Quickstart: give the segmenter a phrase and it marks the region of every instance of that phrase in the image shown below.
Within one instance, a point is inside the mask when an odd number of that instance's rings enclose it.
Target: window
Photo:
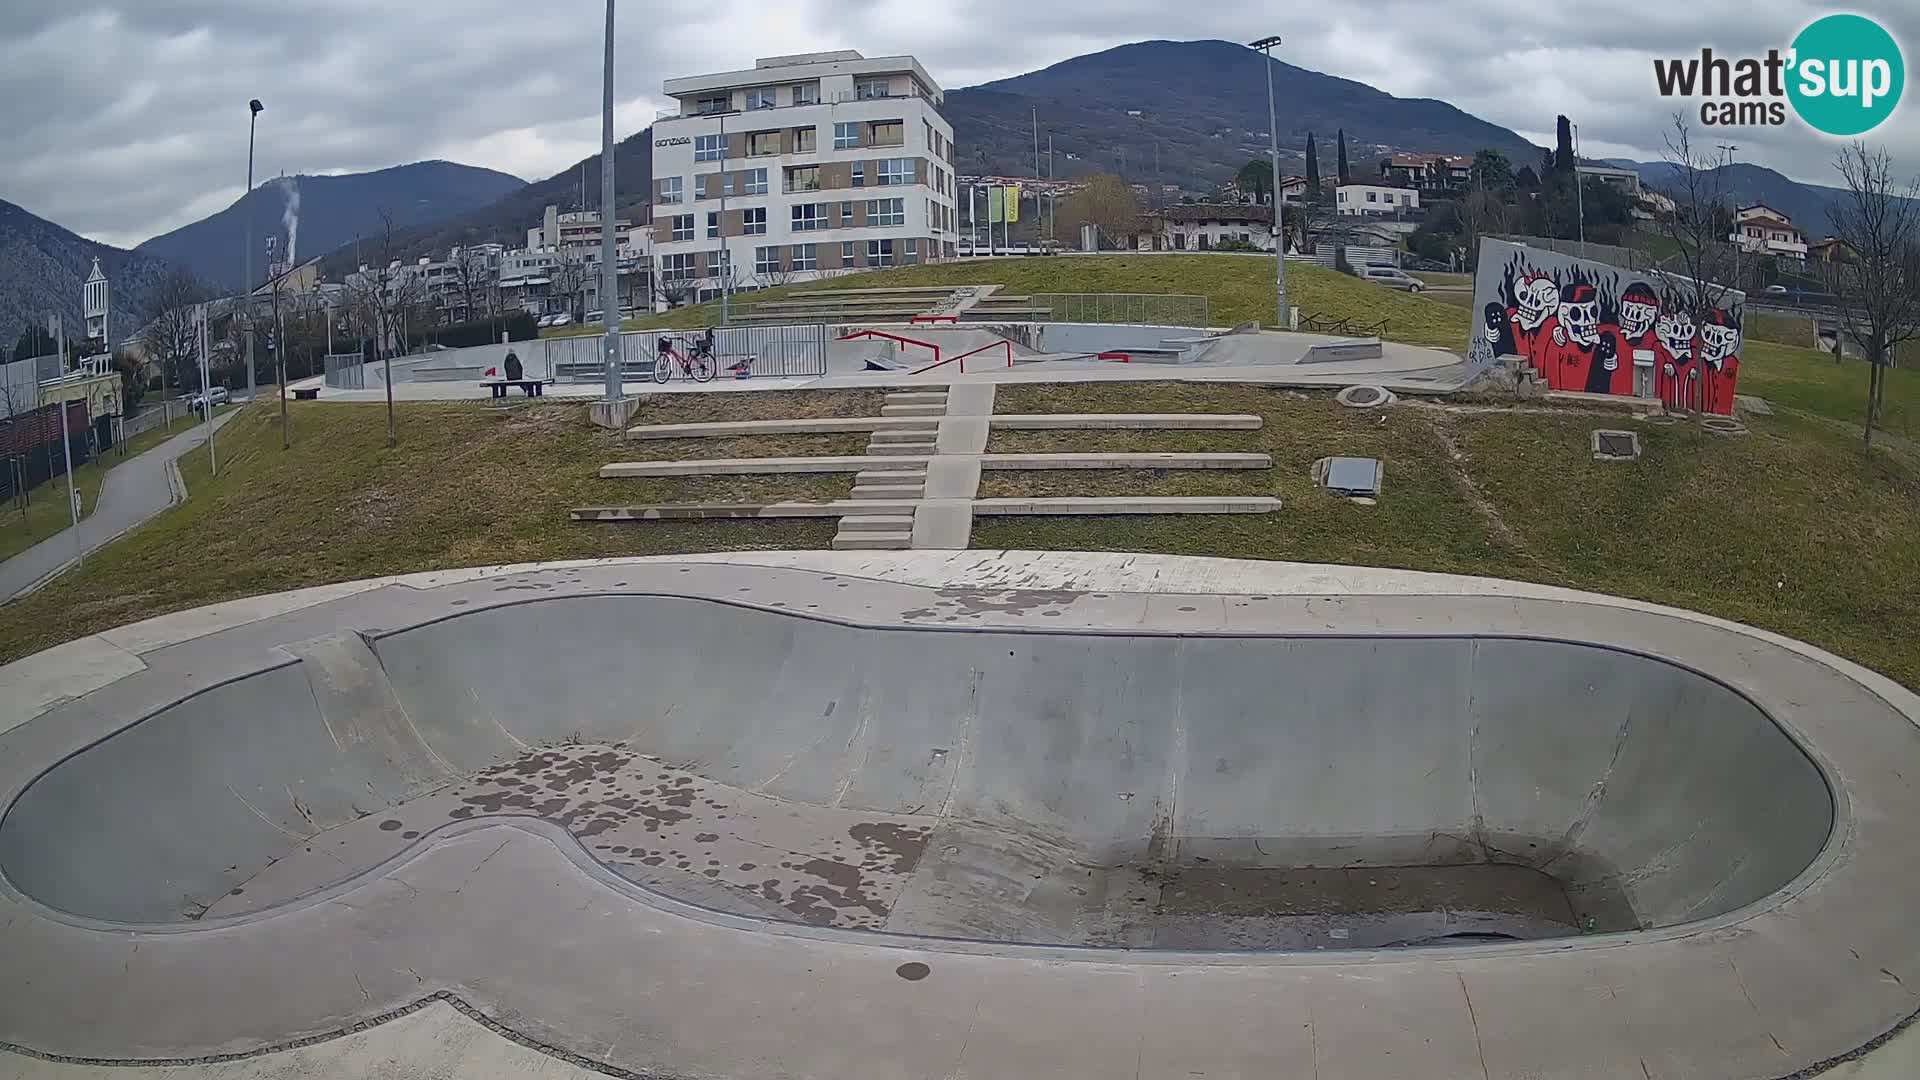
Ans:
[[[795,204],[791,209],[791,228],[794,232],[825,230],[828,226],[826,204]]]
[[[877,183],[881,186],[912,184],[914,180],[914,164],[912,158],[897,158],[895,159],[884,159],[878,163]]]
[[[694,239],[694,215],[675,215],[671,220],[671,241],[685,241]]]
[[[798,244],[792,246],[790,268],[794,271],[812,271],[817,269],[817,263],[816,244]]]
[[[855,265],[856,257],[856,241],[843,241],[841,247],[841,254],[842,264],[846,266]]]
[[[1369,190],[1366,194],[1366,201],[1370,203],[1376,202],[1376,192]]]
[[[793,153],[811,153],[816,151],[816,145],[817,129],[811,126],[793,129]]]
[[[747,135],[746,152],[748,156],[761,156],[774,155],[780,153],[780,132],[776,130],[753,132]]]
[[[787,193],[816,191],[820,190],[819,166],[796,166],[785,169],[785,182],[784,189]]]
[[[904,199],[878,199],[868,201],[866,208],[868,226],[904,226]]]
[[[855,161],[851,163],[851,185],[856,188],[865,186],[864,181],[864,163],[859,161]]]
[[[693,280],[697,275],[694,253],[681,253],[662,255],[661,260],[661,275],[663,280],[670,281]]]
[[[777,100],[776,89],[772,87],[760,87],[749,89],[746,94],[746,110],[767,109],[777,107]]]
[[[731,196],[735,194],[735,185],[734,174],[730,173],[718,173],[720,190],[724,195]]]
[[[721,234],[721,216],[718,211],[706,213],[706,238],[718,238]]]
[[[933,200],[929,199],[926,202],[927,219],[933,231],[939,232],[941,228],[939,210]]]
[[[768,187],[768,170],[764,168],[745,171],[742,175],[744,179],[744,194],[751,195],[763,195],[767,193]]]
[[[916,239],[910,239],[902,242],[905,244],[901,260],[903,265],[913,265],[919,262],[918,246],[920,241]],[[930,239],[926,242],[930,245],[934,243]]]
[[[833,148],[837,150],[856,148],[859,144],[859,123],[835,123]]]
[[[663,204],[681,203],[683,196],[682,177],[665,177],[661,182],[661,190],[659,202]]]
[[[791,97],[793,105],[809,105],[818,103],[818,83],[805,83],[803,84],[796,84],[791,87]]]
[[[767,230],[767,212],[765,207],[755,207],[742,210],[743,222],[742,233],[750,235],[766,234]]]
[[[781,259],[781,248],[777,246],[765,246],[755,248],[755,274],[766,275],[780,272],[782,268]]]
[[[700,114],[718,113],[730,111],[730,102],[728,94],[697,98],[695,104],[695,113]]]
[[[871,132],[871,146],[904,146],[904,126],[902,121],[895,120],[873,122]]]
[[[842,201],[839,207],[840,227],[852,227],[855,223],[855,216],[854,203],[850,201]]]
[[[694,161],[714,161],[723,159],[725,149],[725,136],[718,134],[696,136],[694,142]]]
[[[894,241],[890,239],[884,240],[871,240],[867,242],[867,266],[890,266],[894,264]]]
[[[923,120],[923,127],[925,144],[931,151],[937,155],[938,151],[937,146],[937,135],[932,127],[930,122]]]
[[[863,100],[891,97],[889,80],[883,79],[872,80],[862,80],[856,83],[856,99]]]

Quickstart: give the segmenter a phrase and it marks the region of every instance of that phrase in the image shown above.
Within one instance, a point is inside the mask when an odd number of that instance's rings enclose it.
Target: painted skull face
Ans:
[[[1558,299],[1558,290],[1551,280],[1543,277],[1534,277],[1523,283],[1518,296],[1519,317],[1522,325],[1529,329],[1537,328],[1554,312]]]
[[[1691,318],[1683,312],[1673,312],[1659,316],[1657,324],[1657,334],[1668,352],[1676,358],[1685,360],[1692,352],[1695,328]]]
[[[1599,331],[1599,309],[1598,298],[1592,286],[1583,284],[1573,284],[1562,290],[1557,316],[1569,339],[1584,347],[1591,347],[1597,342]]]
[[[1713,321],[1709,322],[1700,328],[1701,348],[1701,356],[1703,360],[1717,367],[1726,359],[1737,351],[1739,339],[1739,331],[1733,326]]]
[[[1640,339],[1653,327],[1659,311],[1656,306],[1640,298],[1627,298],[1621,305],[1620,324],[1623,334],[1630,339]]]

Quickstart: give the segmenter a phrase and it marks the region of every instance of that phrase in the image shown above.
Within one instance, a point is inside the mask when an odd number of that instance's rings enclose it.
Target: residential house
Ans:
[[[1460,190],[1471,185],[1473,156],[1432,153],[1396,153],[1381,160],[1379,170],[1382,180],[1388,185],[1429,193]]]
[[[1786,215],[1760,203],[1737,209],[1735,216],[1735,232],[1729,239],[1738,244],[1744,253],[1774,255],[1803,261],[1810,251],[1804,233]]]
[[[1335,212],[1339,215],[1411,215],[1419,210],[1421,193],[1414,189],[1361,184],[1347,184],[1336,187]]]

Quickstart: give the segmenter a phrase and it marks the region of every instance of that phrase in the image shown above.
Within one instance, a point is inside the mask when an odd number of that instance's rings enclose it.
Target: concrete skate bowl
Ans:
[[[27,897],[75,917],[119,923],[187,923],[278,908],[374,870],[407,850],[491,817],[536,816],[562,826],[605,868],[668,897],[733,914],[858,930],[1032,944],[1255,951],[1461,945],[1673,927],[1734,912],[1790,885],[1828,843],[1836,808],[1823,772],[1765,712],[1723,684],[1666,661],[1593,645],[1519,638],[1218,636],[873,628],[708,600],[657,595],[580,595],[487,607],[368,638],[348,632],[287,647],[295,660],[196,693],[60,760],[25,788],[0,822],[0,872]]]

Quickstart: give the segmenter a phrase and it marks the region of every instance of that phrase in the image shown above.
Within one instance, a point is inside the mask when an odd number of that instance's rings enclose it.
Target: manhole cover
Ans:
[[[1748,430],[1744,424],[1737,420],[1730,417],[1720,416],[1708,416],[1701,421],[1701,426],[1710,433],[1723,436],[1741,436],[1747,434]]]
[[[1394,399],[1393,395],[1383,387],[1372,385],[1356,385],[1342,389],[1335,398],[1342,405],[1353,408],[1373,408],[1391,403]]]

